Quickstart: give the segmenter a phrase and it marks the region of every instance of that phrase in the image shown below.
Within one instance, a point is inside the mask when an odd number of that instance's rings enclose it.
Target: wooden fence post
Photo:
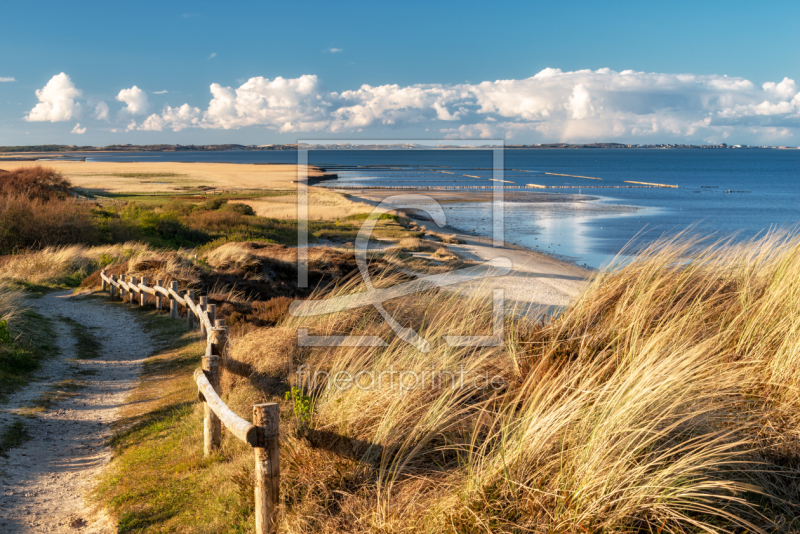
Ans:
[[[170,298],[170,317],[174,319],[178,319],[178,303],[174,296]],[[176,294],[178,290],[178,282],[174,280],[171,284],[171,288]]]
[[[207,312],[209,320],[210,325],[216,325],[216,305],[214,304],[208,304],[207,307]]]
[[[224,358],[226,352],[228,340],[228,329],[223,326],[219,326],[220,320],[217,327],[211,329],[208,333],[208,341],[207,346],[211,348],[212,354],[221,357],[219,358]]]
[[[136,304],[135,303],[135,291],[131,290],[129,293],[129,303],[132,305]],[[137,281],[137,280],[136,276],[130,276],[129,284],[130,284],[132,288],[136,285]]]
[[[110,296],[112,300],[115,298],[116,294],[116,288],[113,283],[111,284],[110,285]],[[112,274],[110,277],[112,281],[116,281],[116,275]]]
[[[102,276],[107,276],[106,272],[106,268],[101,271],[101,278],[102,286],[101,288],[103,292],[105,292],[107,287],[107,283],[104,277]]]
[[[257,427],[258,446],[254,447],[255,459],[255,530],[257,534],[275,534],[277,530],[277,515],[279,500],[280,476],[279,451],[279,405],[275,403],[253,405],[253,425]]]
[[[201,315],[206,311],[208,302],[208,297],[203,295],[200,299],[200,303],[199,308]],[[201,319],[200,324],[201,339],[207,339],[207,334],[205,324]]]
[[[146,304],[147,295],[146,291],[142,290],[140,292],[140,306],[144,307]],[[147,278],[146,277],[142,277],[140,283],[144,286],[146,286],[147,282]]]
[[[194,322],[195,318],[194,313],[187,305],[187,315],[188,329],[191,330],[194,328]],[[192,301],[196,306],[195,297],[195,291],[190,289],[187,293],[187,297],[192,300]]]
[[[162,309],[162,296],[160,292],[156,292],[156,309],[159,311],[163,310]],[[156,287],[163,287],[163,280],[159,278],[156,282]]]
[[[208,404],[204,402],[204,455],[207,457],[220,449],[221,443],[221,421]],[[212,347],[210,343],[207,346],[206,356],[202,358],[202,368],[207,378],[217,395],[220,395],[220,379],[219,356],[212,353]]]

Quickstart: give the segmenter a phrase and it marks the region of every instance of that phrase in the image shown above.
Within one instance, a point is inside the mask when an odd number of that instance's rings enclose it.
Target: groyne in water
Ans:
[[[544,185],[530,184],[523,186],[511,186],[496,184],[498,185],[452,186],[375,186],[361,185],[357,186],[343,185],[330,185],[329,187],[336,189],[356,189],[360,190],[369,189],[404,190],[490,190],[494,189],[515,190],[565,189],[652,189],[677,188],[677,186],[671,185]]]

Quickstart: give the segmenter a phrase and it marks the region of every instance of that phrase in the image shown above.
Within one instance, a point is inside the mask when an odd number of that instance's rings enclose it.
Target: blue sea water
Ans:
[[[505,204],[506,240],[600,268],[637,235],[640,242],[695,226],[695,232],[724,236],[736,234],[743,240],[775,227],[792,227],[800,223],[800,150],[752,149],[703,150],[699,149],[510,149],[504,151],[504,178],[511,185],[567,185],[575,189],[541,189],[550,195],[561,195],[560,202],[516,202]],[[492,151],[470,150],[333,150],[309,152],[309,164],[320,165],[339,175],[339,180],[325,185],[374,185],[457,186],[492,185]],[[111,154],[87,154],[88,159],[111,161],[180,161],[252,163],[297,163],[297,154],[292,151],[227,151]],[[490,204],[445,204],[449,225],[488,236],[491,232],[491,208]],[[639,189],[634,188],[594,189],[593,185],[629,185],[625,181],[673,184],[679,188]],[[564,174],[602,178],[602,181],[554,175]]]

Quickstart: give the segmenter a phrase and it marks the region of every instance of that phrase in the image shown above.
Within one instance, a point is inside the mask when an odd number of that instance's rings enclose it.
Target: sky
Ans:
[[[694,2],[400,2],[133,2],[8,2],[2,7],[3,30],[0,34],[0,145],[64,144],[87,145],[130,144],[291,143],[306,139],[501,139],[510,144],[561,142],[800,144],[800,2]]]

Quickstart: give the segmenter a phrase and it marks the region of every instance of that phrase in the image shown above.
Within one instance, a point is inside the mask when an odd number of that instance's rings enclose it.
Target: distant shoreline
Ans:
[[[251,145],[224,144],[220,145],[112,145],[100,147],[89,146],[57,145],[0,146],[0,160],[14,161],[35,160],[41,157],[58,158],[69,157],[77,153],[107,154],[154,153],[177,152],[230,152],[245,151],[258,152],[291,151],[298,150],[298,144],[266,145]],[[702,145],[684,144],[638,144],[604,143],[575,144],[559,143],[543,143],[524,145],[503,145],[502,149],[515,150],[545,150],[549,149],[568,150],[582,149],[603,150],[693,149],[704,150],[796,150],[799,147],[785,146],[706,144]],[[353,150],[400,150],[404,151],[457,150],[483,150],[496,149],[499,145],[412,145],[408,144],[386,145],[367,145],[333,144],[323,145],[305,145],[301,148],[309,150],[330,150],[334,151]]]

